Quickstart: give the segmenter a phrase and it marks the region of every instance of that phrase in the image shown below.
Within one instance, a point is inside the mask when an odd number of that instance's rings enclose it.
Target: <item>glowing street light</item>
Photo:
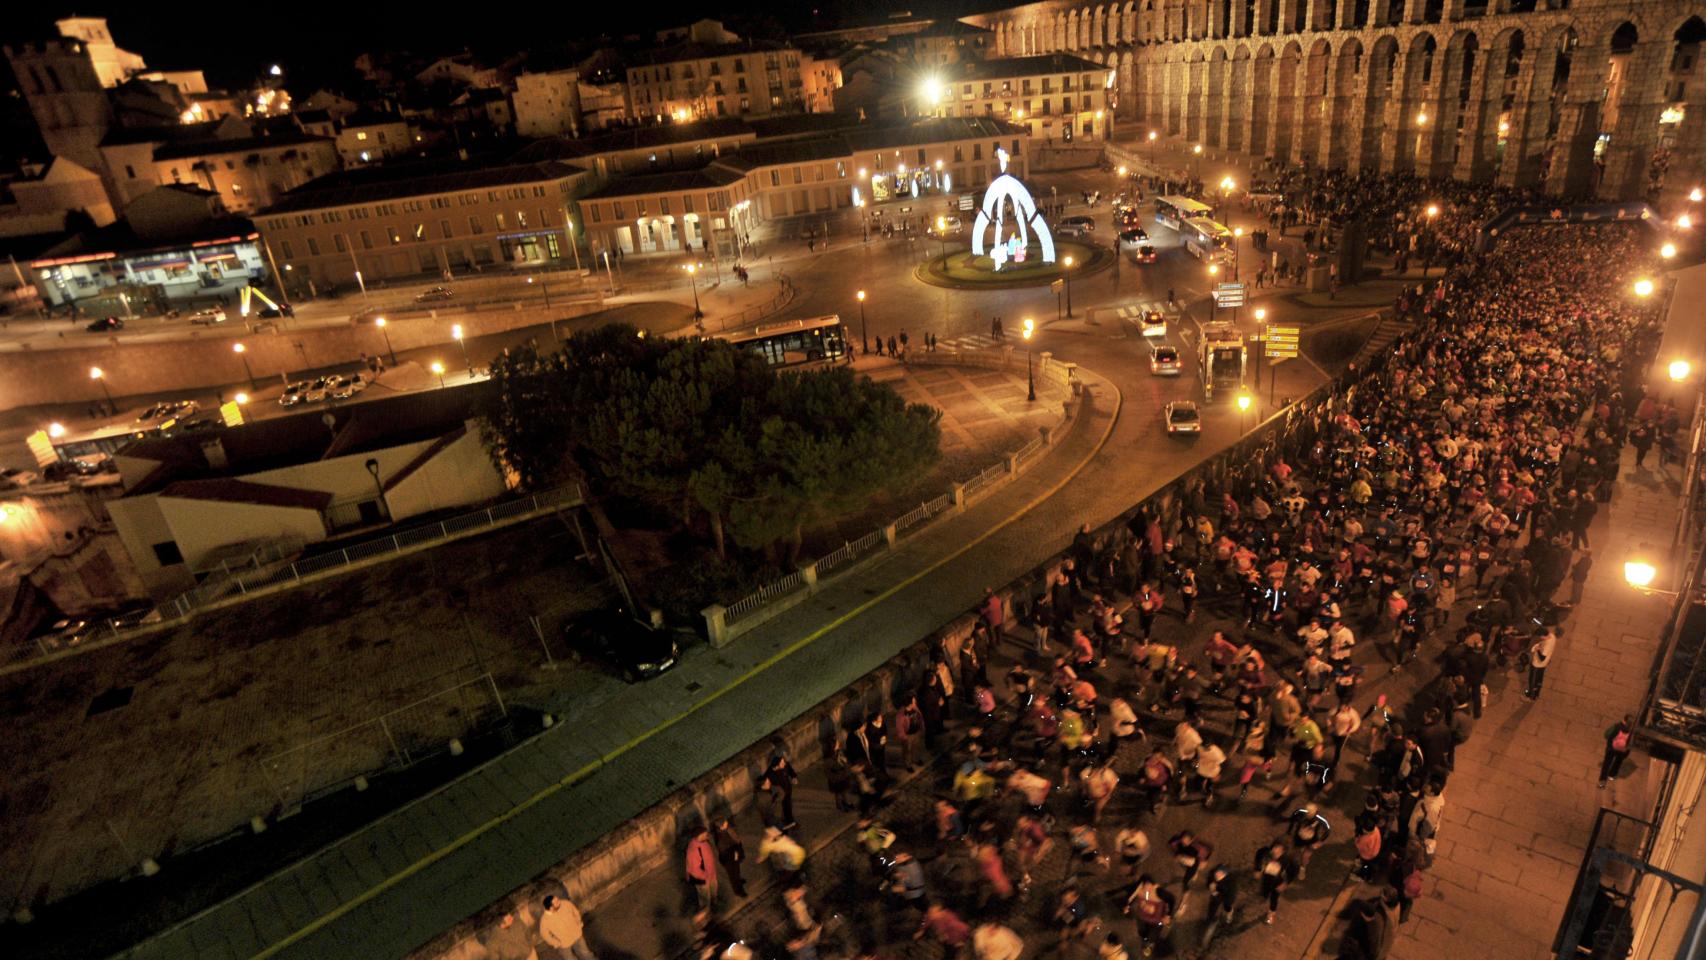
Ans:
[[[245,370],[245,374],[252,390],[256,387],[256,381],[246,355],[246,345],[240,341],[233,343],[232,350],[240,357]]]
[[[1034,385],[1034,374],[1032,364],[1033,339],[1035,328],[1035,324],[1033,318],[1024,318],[1022,325],[1022,337],[1027,347],[1027,367],[1028,401],[1035,401],[1036,397]]]
[[[1701,202],[1706,196],[1700,187],[1694,187],[1688,195],[1688,199],[1692,202]]]
[[[108,407],[110,413],[116,413],[116,406],[113,402],[113,398],[107,385],[105,379],[104,371],[98,365],[90,368],[89,374],[90,378],[98,382],[100,385],[106,398]]]
[[[1222,178],[1219,185],[1222,192],[1228,194],[1234,190],[1236,185],[1232,177],[1229,175]]]
[[[61,423],[57,422],[53,422],[48,425],[47,432],[50,438],[56,439],[64,436],[67,431],[65,426]]]
[[[374,324],[383,334],[390,362],[394,367],[397,362],[394,349],[388,335],[388,322],[384,316],[375,317]]]
[[[1424,111],[1420,111],[1416,117],[1416,122],[1418,126],[1425,126],[1429,121],[1429,115]]]
[[[1678,383],[1687,381],[1691,374],[1692,366],[1688,360],[1678,359],[1670,362],[1668,366],[1668,374],[1671,380]]]
[[[1192,150],[1193,156],[1193,179],[1200,180],[1200,163],[1203,150],[1203,145],[1200,143],[1194,145]]]
[[[865,290],[861,289],[856,292],[856,298],[859,303],[862,338],[862,353],[869,354],[869,346],[868,327],[866,322],[865,305],[867,294]]]
[[[1253,399],[1250,393],[1241,389],[1236,398],[1236,405],[1240,413],[1240,436],[1248,431],[1248,414],[1253,403]]]
[[[1627,583],[1638,589],[1646,589],[1653,583],[1657,572],[1655,567],[1651,564],[1643,561],[1636,560],[1625,562],[1624,567],[1624,575]]]
[[[1691,229],[1693,225],[1691,214],[1684,213],[1677,218],[1676,225],[1682,229]]]
[[[694,320],[699,323],[704,317],[697,292],[696,275],[701,266],[697,263],[689,263],[681,267],[689,275],[694,299]]]
[[[1253,315],[1259,324],[1266,322],[1267,312],[1265,308],[1256,308]]]
[[[452,329],[452,333],[453,339],[457,341],[462,351],[468,372],[472,376],[473,370],[465,340],[464,327],[460,324],[453,324]]]
[[[1252,403],[1252,399],[1249,393],[1240,393],[1236,400],[1237,406],[1241,412],[1248,411]]]
[[[933,109],[940,104],[943,97],[943,86],[936,77],[932,76],[924,79],[919,88],[921,99]]]
[[[1065,282],[1066,314],[1069,318],[1073,316],[1070,281],[1072,268],[1074,264],[1074,258],[1070,255],[1063,257],[1063,275]]]
[[[1148,132],[1147,139],[1149,146],[1149,158],[1152,168],[1154,163],[1155,147],[1156,141],[1158,137],[1158,132],[1152,129]]]
[[[1643,278],[1636,281],[1633,287],[1634,293],[1638,296],[1644,298],[1648,297],[1654,292],[1655,288],[1654,282],[1651,279]]]
[[[1128,173],[1128,168],[1124,165],[1118,166],[1118,175],[1123,179],[1127,177]]]
[[[444,379],[445,367],[441,362],[435,360],[430,364],[430,369],[438,378],[440,387],[442,388],[446,385]]]
[[[1660,247],[1660,256],[1664,259],[1673,259],[1677,254],[1677,248],[1674,243],[1666,242]]]
[[[244,405],[250,402],[250,396],[248,393],[240,391],[234,395],[234,401],[240,405]]]
[[[1437,218],[1440,213],[1440,207],[1436,204],[1429,204],[1425,210],[1426,216],[1431,220]]]

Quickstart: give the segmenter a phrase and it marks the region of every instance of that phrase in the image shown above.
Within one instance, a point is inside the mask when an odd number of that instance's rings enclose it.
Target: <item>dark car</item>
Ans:
[[[588,613],[565,625],[565,636],[572,648],[582,657],[599,662],[614,669],[631,683],[656,676],[673,667],[680,655],[680,642],[670,630],[655,628],[634,618],[626,609],[618,607]]]
[[[125,325],[124,320],[115,316],[108,316],[92,322],[85,327],[88,332],[109,332],[123,329]]]

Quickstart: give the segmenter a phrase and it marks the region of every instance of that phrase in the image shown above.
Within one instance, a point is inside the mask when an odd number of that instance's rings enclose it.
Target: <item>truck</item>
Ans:
[[[1199,372],[1202,382],[1205,400],[1212,400],[1221,392],[1237,390],[1244,380],[1247,352],[1243,336],[1230,321],[1218,321],[1202,325],[1198,349]]]

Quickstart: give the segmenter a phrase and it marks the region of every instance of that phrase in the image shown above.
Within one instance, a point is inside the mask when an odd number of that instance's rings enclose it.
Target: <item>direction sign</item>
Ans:
[[[1213,294],[1216,305],[1222,308],[1244,306],[1246,286],[1243,282],[1226,282],[1216,284]]]
[[[1271,360],[1291,359],[1298,356],[1300,328],[1295,326],[1270,326],[1266,329],[1264,351],[1266,356]]]
[[[958,199],[958,209],[963,212],[968,212],[974,210],[976,206],[975,200],[973,194],[963,194]]]

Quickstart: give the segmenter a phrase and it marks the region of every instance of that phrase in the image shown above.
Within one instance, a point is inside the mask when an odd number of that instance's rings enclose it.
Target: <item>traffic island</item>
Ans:
[[[975,255],[968,250],[957,250],[928,259],[915,270],[916,279],[934,286],[965,290],[1022,288],[1048,285],[1062,278],[1068,271],[1066,260],[1071,257],[1070,272],[1074,280],[1106,270],[1115,263],[1115,253],[1111,249],[1079,242],[1056,240],[1054,262],[1043,262],[1040,247],[1034,244],[1028,248],[1026,260],[1022,262],[1008,262],[998,271],[994,269],[994,261],[989,255]]]

